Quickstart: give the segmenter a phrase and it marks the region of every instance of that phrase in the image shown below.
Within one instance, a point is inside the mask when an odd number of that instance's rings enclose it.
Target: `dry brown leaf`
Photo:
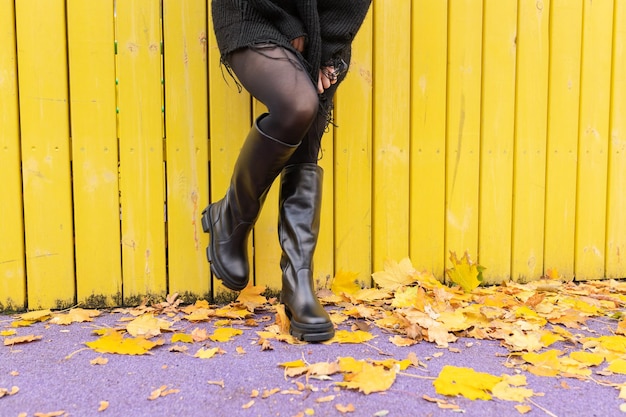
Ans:
[[[224,380],[220,380],[218,381],[208,381],[206,382],[210,385],[215,385],[219,386],[223,389],[225,386]]]
[[[104,365],[108,363],[108,359],[100,356],[90,361],[90,364],[93,365]]]
[[[514,405],[515,409],[521,414],[526,414],[532,410],[532,407],[531,407],[527,405]]]
[[[158,398],[168,396],[166,395],[174,394],[180,392],[180,390],[178,389],[169,389],[168,390],[167,385],[162,385],[162,386],[152,391],[149,397],[147,398],[150,400],[154,400]]]
[[[34,341],[41,340],[43,336],[27,335],[28,336],[11,337],[4,339],[4,346],[12,346],[16,344],[29,343]]]
[[[45,413],[39,412],[34,413],[34,417],[55,417],[66,416],[67,414],[64,410],[61,410],[57,411]]]
[[[331,402],[335,399],[335,395],[329,395],[327,396],[321,397],[316,399],[315,401],[318,403],[322,403]]]
[[[339,412],[343,414],[356,411],[355,410],[354,404],[350,403],[347,405],[336,404],[335,407]]]
[[[0,389],[0,398],[1,398],[5,396],[9,396],[17,394],[19,392],[19,388],[16,386],[12,386],[11,389],[1,388]]]
[[[63,325],[68,325],[73,323],[88,322],[93,321],[93,318],[98,316],[102,313],[97,310],[90,310],[79,308],[73,308],[75,309],[70,309],[68,313],[64,314],[58,313],[54,313],[52,317],[49,322],[54,324]]]
[[[255,309],[258,308],[267,303],[266,297],[260,295],[267,290],[265,286],[248,286],[241,291],[236,301],[246,306],[250,312],[254,312]]]

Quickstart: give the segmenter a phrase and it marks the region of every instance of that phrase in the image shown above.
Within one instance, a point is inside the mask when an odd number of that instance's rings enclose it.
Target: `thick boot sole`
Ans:
[[[210,264],[210,268],[212,273],[217,279],[221,280],[224,286],[233,291],[241,291],[247,286],[247,282],[242,283],[240,280],[236,280],[230,277],[219,262],[214,250],[213,240],[214,236],[213,229],[213,222],[211,218],[210,209],[211,205],[203,210],[201,221],[203,230],[205,233],[209,233],[209,244],[206,250],[207,259]]]
[[[329,340],[333,338],[335,333],[334,326],[332,322],[316,324],[315,325],[298,323],[292,319],[292,315],[288,307],[285,305],[285,312],[290,321],[290,334],[295,338],[301,341],[312,342],[321,342]]]

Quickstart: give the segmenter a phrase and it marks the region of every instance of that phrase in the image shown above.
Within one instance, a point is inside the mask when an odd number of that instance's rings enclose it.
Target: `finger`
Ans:
[[[318,81],[317,85],[318,93],[321,94],[324,92],[323,79],[326,76],[324,76],[322,71],[320,69],[319,74]]]

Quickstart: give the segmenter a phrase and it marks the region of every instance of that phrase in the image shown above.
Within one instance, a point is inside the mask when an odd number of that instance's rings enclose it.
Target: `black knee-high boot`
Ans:
[[[281,258],[282,278],[281,300],[284,304],[286,313],[290,321],[290,331],[293,336],[303,341],[323,341],[334,337],[334,326],[329,316],[315,295],[312,271],[312,259],[318,239],[320,220],[323,171],[315,162],[286,166],[281,175],[281,184],[279,200],[279,221],[278,228],[279,238],[283,253]]]
[[[298,146],[284,143],[262,132],[259,128],[259,121],[268,114],[264,114],[258,118],[246,138],[235,165],[229,188],[224,198],[208,206],[202,213],[202,225],[204,231],[210,233],[210,242],[207,248],[207,255],[213,274],[220,279],[227,288],[238,291],[245,288],[249,280],[248,246],[247,242],[249,234],[258,216],[268,191],[275,178],[279,175],[285,164]]]

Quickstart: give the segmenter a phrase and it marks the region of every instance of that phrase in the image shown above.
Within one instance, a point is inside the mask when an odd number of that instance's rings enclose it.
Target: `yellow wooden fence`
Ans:
[[[388,259],[410,257],[415,267],[443,277],[450,251],[468,253],[484,267],[487,282],[537,279],[549,270],[567,279],[626,278],[626,101],[626,2],[621,0],[376,0],[355,42],[350,73],[336,97],[336,125],[323,139],[325,182],[322,230],[315,260],[316,278],[321,284],[340,270],[355,272],[363,282]],[[264,110],[221,72],[207,0],[0,0],[0,310],[69,306],[78,303],[90,306],[134,304],[147,295],[157,297],[176,292],[189,298],[218,296],[223,290],[218,281],[212,285],[204,251],[208,241],[198,220],[204,205],[223,196],[240,145],[254,117]],[[277,190],[273,187],[252,238],[254,282],[277,290],[280,286],[280,251],[276,236]]]

